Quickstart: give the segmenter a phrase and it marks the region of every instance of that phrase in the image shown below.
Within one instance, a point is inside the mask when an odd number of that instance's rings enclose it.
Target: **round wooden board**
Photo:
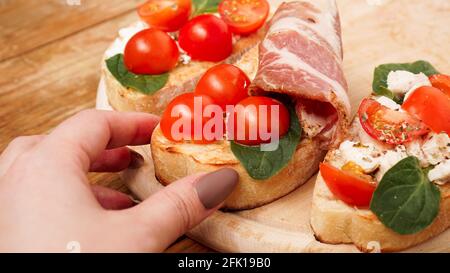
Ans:
[[[390,62],[409,62],[421,59],[431,62],[439,70],[450,74],[450,64],[447,59],[450,48],[450,10],[450,0],[338,0],[342,24],[345,57],[344,68],[349,85],[349,95],[354,111],[362,98],[370,94],[374,66]],[[189,237],[219,251],[226,252],[359,252],[353,245],[331,245],[318,242],[312,233],[309,222],[310,206],[315,176],[309,182],[290,194],[268,205],[251,210],[229,213],[219,211],[188,233]],[[163,187],[155,179],[149,146],[142,146],[135,149],[146,158],[145,165],[138,169],[123,172],[122,177],[129,187],[142,200]],[[450,229],[439,236],[406,251],[410,252],[450,252]],[[103,83],[99,88],[97,108],[108,109]]]

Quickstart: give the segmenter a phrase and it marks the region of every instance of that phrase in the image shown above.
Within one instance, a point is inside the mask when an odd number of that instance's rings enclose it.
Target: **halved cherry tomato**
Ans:
[[[436,133],[444,132],[450,135],[450,98],[437,88],[426,86],[422,86],[415,90],[407,99],[402,106],[403,109],[412,115],[420,119]]]
[[[209,69],[200,79],[195,90],[195,94],[202,94],[210,96],[223,110],[226,110],[226,105],[234,105],[248,96],[248,88],[250,84],[250,80],[244,72],[236,66],[229,64],[219,64]]]
[[[369,135],[378,140],[385,143],[397,145],[409,142],[429,132],[429,130],[424,123],[405,112],[395,111],[384,106],[372,99],[364,99],[360,105],[358,113],[361,124],[363,128]]]
[[[267,18],[269,13],[270,7],[266,0],[225,0],[220,3],[218,8],[220,15],[225,22],[230,26],[231,31],[237,34],[244,35],[249,34],[256,31],[263,25]]]
[[[150,0],[138,7],[138,13],[141,19],[146,22],[150,26],[167,32],[171,32],[176,31],[182,27],[188,20],[191,12],[192,3],[191,0]]]
[[[450,76],[442,74],[436,74],[438,75],[433,75],[429,77],[429,79],[433,87],[440,89],[443,92],[450,97]]]
[[[376,184],[372,181],[362,176],[355,174],[350,171],[341,170],[326,163],[320,163],[320,173],[325,182],[330,190],[336,197],[349,205],[363,207],[369,206],[371,199],[376,188]]]
[[[160,127],[164,136],[168,139],[174,141],[192,141],[200,144],[213,142],[220,139],[214,138],[215,131],[213,127],[212,135],[211,135],[203,130],[206,123],[214,118],[220,118],[223,125],[223,113],[220,112],[219,116],[205,117],[204,112],[206,106],[214,104],[214,101],[209,97],[205,95],[196,95],[193,93],[185,93],[174,98],[167,107],[161,118]],[[194,105],[195,99],[201,99],[201,103],[198,108],[198,112],[195,111]],[[189,128],[180,125],[182,124],[189,124]],[[197,123],[193,121],[197,118]],[[197,129],[198,135],[195,135]],[[198,125],[198,128],[194,127]]]
[[[251,96],[241,101],[235,106],[235,110],[231,118],[233,118],[234,132],[233,130],[234,141],[246,145],[258,145],[262,143],[267,143],[271,142],[271,139],[262,139],[260,132],[270,133],[278,131],[279,138],[283,136],[288,132],[290,124],[290,117],[288,109],[280,102],[272,98],[259,96]],[[279,114],[276,116],[271,116],[271,108],[277,105]],[[276,119],[274,121],[275,127],[272,129],[272,119]],[[267,110],[264,112],[263,107]]]
[[[198,16],[192,19],[182,27],[179,33],[178,41],[181,48],[194,60],[218,62],[223,60],[229,56],[232,52],[232,35],[226,23],[222,19],[210,14]]]
[[[136,74],[162,74],[174,68],[178,62],[179,56],[179,50],[174,40],[165,32],[155,29],[146,29],[137,33],[130,39],[125,48],[124,55],[124,62],[128,70]]]

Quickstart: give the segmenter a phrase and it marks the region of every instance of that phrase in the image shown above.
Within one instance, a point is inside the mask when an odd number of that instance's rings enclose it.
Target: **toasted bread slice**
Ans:
[[[208,62],[192,61],[185,65],[181,64],[170,72],[169,79],[165,87],[152,94],[147,95],[121,85],[109,71],[103,60],[102,71],[106,86],[106,91],[110,105],[117,111],[133,111],[146,112],[158,115],[162,114],[167,105],[172,99],[180,94],[193,91],[198,80],[205,71],[218,63]],[[233,64],[240,60],[247,51],[257,46],[258,43],[263,37],[265,31],[262,27],[258,32],[248,36],[239,38],[234,44],[232,54],[223,62]]]
[[[304,183],[317,171],[318,167],[326,152],[320,149],[320,142],[317,140],[303,139],[298,146],[296,151],[287,166],[274,176],[265,180],[256,180],[250,177],[247,172],[232,152],[228,141],[221,141],[211,144],[205,145],[185,143],[176,143],[171,141],[164,137],[158,125],[152,136],[151,148],[155,169],[156,176],[161,183],[166,185],[171,183],[186,176],[201,172],[210,172],[225,167],[232,168],[239,173],[239,181],[238,185],[232,194],[226,200],[223,209],[233,210],[251,209],[271,202],[289,193]]]
[[[317,178],[313,195],[311,214],[311,225],[317,239],[322,242],[331,244],[352,243],[363,251],[371,251],[373,247],[379,247],[381,251],[388,252],[401,251],[425,241],[441,233],[450,227],[450,185],[439,186],[441,191],[441,202],[439,214],[433,223],[425,229],[417,234],[407,235],[401,235],[384,226],[372,212],[368,209],[363,209],[349,206],[334,196],[329,189],[319,173]],[[335,154],[335,150],[330,150],[327,155],[325,161],[332,162],[336,159]],[[356,135],[357,125],[355,121],[350,132],[349,138],[355,139]]]

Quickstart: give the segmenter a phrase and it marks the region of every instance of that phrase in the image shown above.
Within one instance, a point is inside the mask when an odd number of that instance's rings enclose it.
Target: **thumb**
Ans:
[[[132,219],[131,226],[144,225],[137,229],[143,231],[143,235],[148,238],[142,238],[145,242],[149,240],[148,246],[144,246],[146,250],[157,251],[162,251],[165,249],[179,237],[205,219],[220,207],[225,199],[230,195],[236,186],[239,180],[238,174],[235,170],[228,168],[224,168],[211,173],[186,177],[170,185],[153,195],[137,206],[130,209],[129,214]]]

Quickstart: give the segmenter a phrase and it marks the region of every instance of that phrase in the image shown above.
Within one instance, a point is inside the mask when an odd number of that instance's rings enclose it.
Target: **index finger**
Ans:
[[[150,143],[152,132],[160,120],[157,116],[145,113],[123,113],[111,111],[89,110],[85,110],[70,118],[54,129],[41,144],[49,154],[58,155],[60,160],[80,160],[84,170],[89,170],[90,163],[94,161],[106,149],[110,149],[120,147],[127,145],[141,145]]]

